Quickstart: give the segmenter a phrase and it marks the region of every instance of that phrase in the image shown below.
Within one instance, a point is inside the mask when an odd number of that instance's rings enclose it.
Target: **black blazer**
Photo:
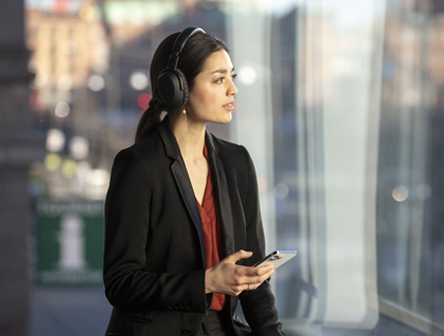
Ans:
[[[104,276],[105,292],[109,302],[114,306],[106,335],[191,335],[196,332],[206,311],[211,304],[212,294],[205,294],[204,282],[206,263],[202,223],[190,180],[167,116],[158,126],[157,130],[129,148],[119,152],[114,161],[105,206],[105,231]],[[206,140],[217,196],[225,255],[231,254],[240,249],[253,251],[253,256],[241,262],[246,265],[251,265],[265,257],[265,242],[259,206],[256,177],[252,161],[245,148],[219,139],[207,132]],[[243,292],[237,297],[229,297],[231,317],[239,297],[253,335],[283,335],[269,284],[266,280],[257,290]],[[237,323],[233,321],[236,333],[241,334]]]

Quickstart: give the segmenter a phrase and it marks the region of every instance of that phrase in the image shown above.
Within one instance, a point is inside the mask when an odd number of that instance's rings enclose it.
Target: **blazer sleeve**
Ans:
[[[282,330],[282,325],[278,319],[278,313],[275,304],[275,299],[267,279],[260,287],[253,291],[244,291],[239,296],[245,317],[252,331],[252,335],[270,336],[285,335]],[[261,216],[258,192],[257,179],[254,166],[250,156],[245,148],[244,149],[247,160],[248,183],[244,206],[246,221],[246,249],[253,252],[252,258],[248,259],[248,264],[251,265],[265,257],[265,240]]]
[[[165,273],[153,273],[146,269],[146,246],[149,233],[149,225],[152,183],[149,168],[139,152],[131,148],[119,152],[116,157],[112,169],[110,183],[105,203],[105,239],[104,262],[104,275],[105,293],[110,303],[114,306],[123,308],[167,310],[204,313],[207,305],[206,301],[204,281],[205,277],[204,270],[189,271],[177,274]]]

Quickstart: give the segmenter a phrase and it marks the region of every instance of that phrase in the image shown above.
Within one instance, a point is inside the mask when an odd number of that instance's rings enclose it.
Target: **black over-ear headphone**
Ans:
[[[185,76],[181,70],[177,68],[180,53],[188,40],[193,34],[200,32],[205,33],[203,29],[193,26],[191,26],[184,29],[175,40],[172,52],[169,58],[167,68],[161,71],[157,79],[157,91],[161,99],[169,108],[176,109],[183,109],[189,100],[189,90],[187,81]]]

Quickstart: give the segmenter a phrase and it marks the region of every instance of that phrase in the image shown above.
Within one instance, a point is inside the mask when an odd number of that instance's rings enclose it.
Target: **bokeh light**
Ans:
[[[408,196],[408,191],[406,187],[402,185],[400,185],[393,189],[392,194],[392,196],[396,202],[402,202],[406,200]]]
[[[85,137],[79,136],[74,136],[70,141],[70,153],[72,157],[78,160],[80,160],[84,159],[88,156],[89,152],[89,142]]]
[[[138,98],[138,105],[143,111],[147,109],[149,105],[149,103],[152,97],[148,94],[141,94]]]
[[[274,194],[277,199],[283,200],[287,198],[289,193],[289,188],[287,184],[282,183],[277,185],[276,185],[274,189]]]
[[[430,198],[432,191],[430,186],[424,183],[421,183],[423,184],[418,185],[416,189],[417,196],[422,200],[426,200],[426,199]]]
[[[44,162],[45,168],[50,171],[54,171],[58,170],[61,166],[62,162],[62,158],[58,154],[54,153],[48,153],[45,157]]]
[[[74,177],[76,174],[77,168],[77,164],[75,160],[69,159],[65,159],[62,164],[61,169],[62,174],[67,178],[69,179]]]
[[[92,91],[97,92],[98,92],[104,89],[105,85],[105,81],[102,75],[94,74],[92,75],[91,75],[88,81],[88,86]]]
[[[70,106],[64,101],[60,101],[56,104],[54,112],[56,116],[60,118],[64,118],[68,116],[70,112]]]
[[[63,132],[61,130],[57,129],[49,129],[46,140],[46,147],[47,151],[53,152],[57,152],[61,151],[64,147],[65,143],[65,136]]]
[[[239,69],[238,78],[241,83],[248,86],[253,84],[256,83],[257,79],[257,73],[254,67],[250,66],[246,65],[248,66],[243,66]]]
[[[131,74],[129,80],[131,87],[136,90],[140,91],[145,90],[148,86],[148,78],[146,74],[144,72],[140,71],[136,71]]]

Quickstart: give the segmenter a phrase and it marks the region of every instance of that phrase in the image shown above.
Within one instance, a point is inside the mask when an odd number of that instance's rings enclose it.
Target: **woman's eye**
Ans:
[[[225,78],[226,77],[221,77],[219,78],[215,81],[215,82],[219,84],[223,83]],[[237,77],[237,74],[232,74],[231,77],[232,81],[233,80]]]

